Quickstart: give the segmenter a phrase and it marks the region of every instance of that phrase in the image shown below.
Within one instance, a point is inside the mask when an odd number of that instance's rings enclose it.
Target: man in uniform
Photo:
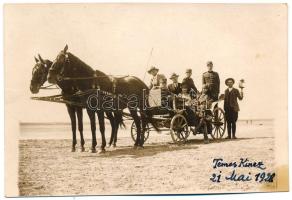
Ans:
[[[178,77],[180,76],[175,73],[172,73],[171,77],[169,78],[171,79],[173,83],[169,84],[168,87],[169,92],[170,92],[176,95],[180,94],[182,92],[181,83],[178,82]]]
[[[214,101],[216,101],[218,100],[218,96],[220,91],[220,79],[218,73],[213,71],[213,65],[212,61],[208,61],[207,64],[208,71],[204,73],[203,72],[202,80],[202,84],[207,86],[208,88],[208,94],[210,98]]]
[[[195,95],[196,93],[197,95],[198,91],[196,87],[192,78],[191,77],[192,73],[192,69],[187,69],[186,72],[186,77],[183,79],[182,84],[186,85],[187,87],[187,92],[191,95],[192,99]]]
[[[148,70],[148,73],[152,75],[151,81],[150,82],[149,89],[158,89],[160,85],[160,80],[164,78],[165,78],[165,76],[161,74],[158,74],[159,69],[153,66]]]

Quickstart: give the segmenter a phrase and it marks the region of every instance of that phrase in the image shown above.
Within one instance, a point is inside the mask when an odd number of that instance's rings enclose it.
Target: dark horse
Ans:
[[[53,62],[49,60],[45,59],[45,60],[39,55],[38,54],[39,59],[35,58],[36,63],[32,71],[32,77],[30,87],[31,92],[34,94],[38,93],[41,87],[47,80],[48,73],[51,66]],[[80,133],[81,145],[81,151],[85,151],[84,145],[85,143],[83,135],[83,115],[82,108],[77,106],[73,106],[68,104],[66,104],[67,110],[71,120],[71,124],[73,140],[72,145],[72,152],[75,152],[76,148],[75,147],[77,143],[76,138],[76,116],[77,114],[78,124],[78,129]]]
[[[121,112],[122,109],[128,108],[137,128],[137,136],[134,147],[143,147],[144,139],[144,133],[147,121],[152,124],[151,117],[147,111],[148,103],[148,99],[147,97],[149,90],[145,83],[138,78],[133,76],[127,76],[119,78],[111,78],[104,73],[93,69],[71,53],[67,52],[68,46],[66,45],[64,49],[58,55],[49,71],[48,80],[51,83],[57,83],[67,78],[67,81],[74,81],[74,85],[80,90],[83,91],[94,88],[98,88],[102,91],[107,92],[119,99],[118,100],[119,104],[116,108],[111,110],[116,114]],[[91,109],[87,108],[87,110],[91,123],[92,136],[93,138],[92,148],[95,148],[96,144],[95,137],[96,137],[95,118],[95,111]],[[102,136],[102,149],[105,143],[104,132],[104,126],[100,129]],[[104,123],[103,116],[97,112],[99,117],[101,117],[100,122]],[[100,110],[106,110],[103,106]],[[138,112],[141,114],[139,118]]]

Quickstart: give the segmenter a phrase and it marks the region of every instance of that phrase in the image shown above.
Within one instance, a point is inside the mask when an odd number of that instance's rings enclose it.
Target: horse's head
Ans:
[[[40,88],[47,80],[48,71],[52,64],[52,62],[48,60],[43,60],[41,56],[39,55],[38,54],[39,59],[35,58],[36,63],[32,71],[32,77],[30,87],[30,91],[34,94],[38,93]]]
[[[61,81],[63,76],[64,76],[64,73],[66,65],[69,61],[67,50],[68,50],[68,45],[66,45],[64,49],[58,54],[56,59],[54,61],[51,68],[50,69],[48,75],[48,79],[49,83],[55,84],[60,81]]]

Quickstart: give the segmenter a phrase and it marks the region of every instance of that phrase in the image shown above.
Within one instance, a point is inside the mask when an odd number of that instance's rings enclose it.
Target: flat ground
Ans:
[[[203,144],[202,135],[192,136],[187,144],[179,146],[171,143],[171,136],[166,132],[159,133],[151,132],[143,150],[136,150],[132,148],[133,143],[128,130],[119,131],[118,148],[108,148],[105,154],[94,154],[89,152],[91,142],[90,133],[86,129],[86,152],[71,152],[70,130],[65,129],[59,134],[60,129],[52,126],[49,131],[38,128],[40,134],[35,134],[36,129],[26,127],[19,142],[19,192],[21,196],[50,195],[73,195],[106,194],[139,194],[162,193],[191,193],[214,192],[228,192],[261,191],[264,183],[258,183],[253,180],[248,182],[235,182],[223,180],[219,183],[214,183],[210,181],[211,174],[221,171],[222,176],[230,175],[234,168],[227,168],[213,169],[213,158],[222,158],[227,162],[239,162],[239,158],[247,158],[252,161],[263,161],[267,172],[274,170],[274,144],[273,127],[271,122],[247,124],[242,122],[238,124],[238,140],[222,140],[217,142],[213,141],[209,144]],[[262,171],[255,168],[238,168],[236,172],[246,174],[250,173],[253,178],[255,174]],[[65,138],[63,131],[67,134]]]

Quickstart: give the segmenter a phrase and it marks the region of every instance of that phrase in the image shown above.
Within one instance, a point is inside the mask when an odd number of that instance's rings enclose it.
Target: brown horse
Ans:
[[[117,114],[123,109],[128,108],[137,128],[137,136],[134,147],[143,147],[145,127],[148,122],[152,124],[156,128],[152,122],[152,118],[147,111],[148,105],[148,99],[147,97],[149,90],[145,83],[138,78],[133,76],[128,76],[120,78],[112,78],[100,71],[96,71],[82,61],[71,53],[67,52],[68,46],[66,45],[64,49],[58,54],[49,71],[48,80],[51,83],[65,82],[64,84],[72,86],[72,84],[80,90],[83,91],[94,88],[100,88],[100,90],[107,92],[119,99],[118,100],[118,106],[113,106],[110,110]],[[96,144],[95,111],[87,107],[87,112],[91,122],[92,137],[93,139],[92,148],[95,149]],[[103,149],[105,142],[104,133],[104,129],[100,129],[102,137],[102,144],[101,148]],[[104,121],[102,115],[97,112],[100,122],[100,126]],[[103,106],[99,111],[104,110],[102,111],[108,110]],[[138,112],[141,114],[139,118]],[[75,82],[70,84],[69,82]]]
[[[38,93],[40,89],[44,84],[47,80],[48,73],[51,66],[53,62],[49,60],[45,59],[44,59],[39,55],[38,54],[39,59],[35,58],[36,63],[32,71],[32,77],[30,87],[31,92],[34,94]],[[73,139],[72,144],[72,152],[76,152],[76,147],[75,147],[77,143],[76,136],[76,119],[77,117],[78,125],[78,129],[80,133],[80,137],[81,149],[82,153],[85,149],[84,147],[85,143],[83,135],[83,112],[81,107],[72,105],[66,104],[67,109],[71,122],[72,135]],[[62,93],[64,96],[64,98],[69,98],[67,97],[75,93],[74,88],[68,88],[62,87]],[[114,119],[120,125],[122,125],[122,121],[121,117],[118,119],[113,117],[112,113],[108,113],[108,117],[112,126],[112,128],[114,123]],[[116,134],[114,128],[113,128],[112,129],[111,141],[110,146],[113,142],[113,146],[116,146],[116,140],[114,136]],[[76,101],[80,101],[81,100],[77,98],[73,99]],[[63,85],[62,84],[61,81],[59,86]],[[74,100],[70,98],[69,100]]]

